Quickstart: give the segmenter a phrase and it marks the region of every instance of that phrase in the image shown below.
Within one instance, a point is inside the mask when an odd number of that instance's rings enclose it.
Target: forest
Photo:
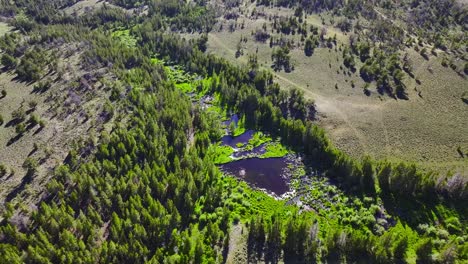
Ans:
[[[246,230],[248,262],[285,263],[463,263],[468,260],[467,216],[468,184],[462,175],[425,170],[412,163],[376,160],[368,156],[356,160],[337,148],[315,121],[315,106],[299,89],[283,90],[270,71],[250,62],[249,67],[241,67],[206,51],[206,35],[188,39],[182,37],[183,33],[206,33],[212,30],[217,13],[204,1],[156,1],[114,0],[95,11],[77,16],[58,11],[74,5],[77,1],[49,0],[33,1],[0,1],[0,13],[15,30],[0,39],[2,70],[16,75],[18,82],[33,83],[36,91],[46,92],[55,84],[48,74],[59,71],[60,58],[53,50],[78,42],[85,47],[79,57],[81,69],[90,75],[73,80],[83,90],[94,77],[106,85],[96,89],[107,89],[110,94],[100,115],[110,126],[70,149],[64,163],[54,169],[39,202],[33,206],[7,202],[1,212],[0,235],[0,263],[225,263],[228,254],[233,226],[242,225]],[[180,69],[196,78],[211,80],[195,90],[217,99],[218,115],[239,114],[246,128],[267,134],[303,157],[304,163],[335,183],[338,189],[355,204],[355,209],[365,211],[378,201],[384,205],[393,220],[383,230],[377,231],[356,221],[347,222],[288,204],[223,173],[214,162],[218,155],[215,144],[224,132],[219,117],[193,101],[180,87],[168,70]],[[411,66],[395,54],[390,57],[365,41],[358,41],[342,52],[346,67],[355,72],[355,59],[362,62],[359,72],[363,79],[376,82],[390,94],[404,98],[405,90],[401,82],[404,72],[411,72]],[[278,22],[278,31],[288,34],[291,29],[305,35],[304,55],[311,56],[317,46],[334,41],[322,39],[317,28],[309,28],[293,18]],[[357,1],[343,1],[275,1],[276,5],[288,7],[301,5],[306,13],[341,7],[364,9],[362,1]],[[31,126],[48,126],[42,119],[19,108],[12,117],[19,138]],[[288,45],[279,45],[273,50],[274,71],[292,71],[295,67],[288,62],[289,50]],[[37,174],[38,161],[30,158],[23,163],[29,178]],[[148,7],[146,16],[129,15],[124,9]],[[0,180],[7,174],[8,168],[0,162]],[[10,116],[0,116],[0,126],[10,121]],[[421,23],[431,23],[431,17],[420,17]],[[108,76],[99,76],[98,71],[108,69]],[[375,206],[371,221],[381,210]],[[444,21],[440,21],[433,27],[444,27]],[[454,21],[460,21],[460,14],[454,14]],[[337,214],[347,215],[343,207]],[[36,108],[38,102],[29,104],[30,108]],[[257,4],[270,5],[269,0]]]

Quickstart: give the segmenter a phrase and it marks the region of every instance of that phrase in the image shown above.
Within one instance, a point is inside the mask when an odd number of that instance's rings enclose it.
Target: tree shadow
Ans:
[[[403,69],[413,80],[415,77],[414,73],[409,70],[409,69],[404,67]]]
[[[19,140],[24,134],[22,132],[21,134],[17,134],[16,136],[12,138],[7,142],[7,146],[9,146],[13,144]]]
[[[33,108],[31,108],[25,111],[26,115],[28,115],[35,111],[35,109]]]
[[[25,84],[26,85],[31,85],[36,81],[32,80],[28,80],[24,78],[19,77],[21,76],[16,75],[13,79],[12,77],[12,81]]]
[[[34,173],[32,173],[28,172],[23,178],[20,184],[16,187],[6,196],[5,201],[5,202],[9,202],[14,198],[22,191],[25,189],[26,185],[32,182],[33,177]]]
[[[384,206],[388,213],[393,216],[398,216],[399,220],[407,224],[413,228],[415,228],[421,223],[434,223],[433,212],[435,209],[436,203],[433,201],[426,201],[423,203],[413,199],[401,197],[397,197],[390,194],[386,194],[381,196]]]
[[[15,174],[14,170],[13,172],[12,170],[6,179],[5,177],[5,181],[4,179],[5,182],[12,178]]]
[[[466,75],[464,74],[460,71],[456,71],[457,75],[462,78],[465,79],[466,79]]]
[[[28,153],[28,157],[32,156],[35,152],[36,153],[38,149],[36,148],[34,148]]]
[[[15,119],[10,120],[7,124],[6,122],[5,128],[6,126],[7,128],[10,127],[15,126],[23,121],[23,120],[17,118]]]

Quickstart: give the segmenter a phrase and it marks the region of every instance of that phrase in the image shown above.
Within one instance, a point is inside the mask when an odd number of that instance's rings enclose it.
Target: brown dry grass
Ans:
[[[432,56],[428,62],[413,50],[408,50],[414,65],[415,76],[423,82],[419,85],[408,76],[405,81],[408,88],[410,100],[395,100],[385,95],[380,96],[371,85],[372,95],[368,97],[363,94],[364,83],[357,73],[349,75],[339,68],[343,63],[341,52],[324,48],[317,49],[312,57],[305,57],[302,46],[291,51],[296,70],[290,73],[279,72],[275,73],[276,79],[285,89],[295,87],[304,91],[305,96],[315,100],[320,114],[318,123],[325,128],[335,144],[346,152],[357,158],[367,153],[374,157],[417,162],[429,168],[434,168],[443,170],[452,169],[464,172],[468,166],[468,160],[461,158],[457,151],[458,146],[468,153],[468,107],[461,99],[461,94],[468,89],[468,81],[450,69],[441,66],[441,56],[436,57]],[[224,30],[210,33],[208,51],[226,58],[241,65],[246,63],[248,54],[256,53],[257,47],[259,63],[265,68],[269,68],[271,64],[271,51],[268,42],[264,44],[255,42],[250,33],[269,21],[265,18],[252,19],[242,16],[238,20],[238,25],[245,21],[245,29],[238,28],[235,32],[227,32],[230,21],[222,21]],[[242,36],[248,36],[248,42],[243,45],[245,55],[235,60],[234,56],[237,44]],[[329,36],[337,34],[338,46],[347,44],[347,37],[327,24]],[[290,14],[291,10],[263,8],[265,13],[285,15]],[[308,24],[314,24],[321,27],[321,20],[316,16],[308,16]],[[351,87],[351,79],[355,82],[356,88]],[[292,36],[297,44],[299,36]],[[336,83],[339,89],[334,89]]]
[[[42,94],[33,93],[33,85],[18,82],[14,73],[0,73],[0,89],[7,90],[7,96],[0,100],[0,111],[6,123],[10,121],[12,112],[22,106],[28,111],[28,101],[35,100],[38,104],[34,113],[47,122],[45,128],[41,130],[36,126],[30,129],[15,142],[9,143],[10,139],[16,136],[15,126],[0,125],[0,163],[6,165],[9,171],[13,170],[14,174],[10,173],[2,178],[2,188],[0,188],[0,205],[10,200],[27,204],[35,204],[40,199],[46,184],[53,175],[53,169],[63,162],[69,151],[77,140],[92,138],[97,139],[97,132],[107,126],[99,120],[99,114],[108,95],[108,89],[103,89],[102,82],[91,83],[91,87],[85,93],[76,91],[72,83],[86,73],[80,67],[80,57],[83,46],[79,44],[72,44],[59,47],[52,51],[60,55],[59,68],[66,72],[60,80],[54,83],[48,91]],[[38,171],[32,178],[31,182],[27,182],[25,176],[26,172],[22,167],[23,162],[28,157],[38,160],[40,164]],[[70,104],[71,91],[73,91],[73,96],[81,101],[77,104]],[[56,79],[57,74],[53,73],[47,78]],[[37,151],[32,151],[35,142],[39,147]],[[68,57],[63,54],[70,53],[74,55]],[[84,117],[86,112],[89,118]]]

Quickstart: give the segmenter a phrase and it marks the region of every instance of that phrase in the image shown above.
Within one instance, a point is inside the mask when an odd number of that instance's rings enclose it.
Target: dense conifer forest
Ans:
[[[20,0],[16,1],[0,1],[0,16],[13,28],[0,39],[2,71],[15,76],[15,81],[32,85],[31,93],[46,93],[60,84],[70,91],[57,108],[57,117],[64,112],[85,114],[83,123],[93,122],[93,132],[81,135],[67,152],[63,162],[47,173],[47,180],[36,198],[27,203],[9,194],[0,210],[0,263],[226,263],[233,246],[235,228],[241,228],[246,239],[247,263],[465,263],[468,259],[467,217],[468,183],[463,174],[426,170],[413,163],[378,160],[368,156],[356,160],[337,148],[315,120],[316,106],[299,89],[283,90],[276,81],[271,70],[259,67],[253,58],[247,66],[241,67],[206,51],[207,33],[211,31],[219,14],[207,1],[112,0],[81,14],[66,12],[81,0]],[[302,178],[314,171],[317,177],[334,184],[314,190],[312,182],[299,181],[296,193],[307,192],[298,204],[267,194],[219,169],[220,140],[227,128],[220,121],[237,114],[243,127],[267,135],[273,141],[301,159]],[[369,53],[370,48],[363,40],[342,51],[346,67],[355,71],[355,58],[364,64],[359,70],[361,77],[389,83],[394,94],[404,94],[399,81],[404,71],[398,56],[389,57],[377,50]],[[427,15],[427,9],[450,13],[450,23],[466,24],[466,15],[450,11],[454,3],[443,0],[449,8],[439,8],[439,1],[403,1],[414,9],[416,22],[410,26],[414,31],[428,23],[433,27],[421,34],[433,34],[447,26],[442,14]],[[47,129],[48,124],[31,110],[44,103],[40,101],[18,108],[12,116],[0,116],[0,126],[10,121],[17,134],[10,142],[20,141],[33,128]],[[316,12],[338,8],[351,15],[357,10],[363,10],[369,1],[274,1],[274,5],[290,8],[303,7],[299,12]],[[41,160],[32,155],[24,161],[25,181],[32,181],[40,172]],[[276,70],[292,70],[287,60],[288,48],[278,47],[272,56]],[[305,36],[304,54],[311,56],[321,40],[317,29],[316,36]],[[301,23],[278,21],[278,31],[298,30]],[[63,66],[64,59],[76,56],[78,66],[74,70]],[[16,174],[0,161],[0,179]],[[96,109],[83,110],[86,99],[101,103]],[[380,41],[389,45],[388,35],[382,33]],[[7,100],[10,94],[2,94],[0,104]],[[214,101],[208,106],[201,103],[208,98]],[[262,5],[273,4],[265,0],[256,2]],[[323,209],[314,208],[320,199]],[[80,95],[80,102],[69,102]],[[52,94],[50,102],[61,95]],[[234,6],[236,1],[222,1]]]

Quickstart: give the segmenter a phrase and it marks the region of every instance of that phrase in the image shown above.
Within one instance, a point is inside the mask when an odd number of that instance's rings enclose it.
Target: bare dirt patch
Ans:
[[[248,263],[247,248],[247,228],[241,223],[236,225],[232,225],[230,230],[229,237],[230,238],[229,245],[229,249],[228,253],[225,264]]]

